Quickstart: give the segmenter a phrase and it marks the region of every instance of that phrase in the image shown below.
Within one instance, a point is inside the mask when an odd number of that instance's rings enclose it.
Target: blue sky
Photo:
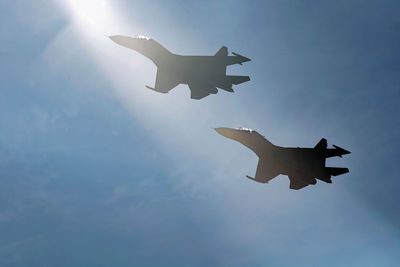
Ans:
[[[156,1],[43,1],[4,0],[0,4],[0,69],[2,84],[0,92],[0,266],[356,266],[397,266],[400,259],[400,216],[398,190],[400,185],[398,171],[400,124],[399,108],[400,90],[400,4],[396,1],[194,1],[171,1],[161,4]],[[134,52],[118,46],[105,37],[114,34],[134,35],[143,34],[156,39],[172,52],[183,54],[212,55],[223,45],[253,60],[241,66],[229,67],[228,74],[250,75],[252,80],[235,88],[235,93],[219,92],[200,101],[190,100],[188,87],[179,86],[166,95],[147,90],[143,85],[154,85],[156,67],[149,60]],[[353,152],[342,159],[328,159],[327,166],[347,166],[351,173],[334,178],[333,184],[318,183],[298,191],[289,190],[287,177],[279,176],[265,186],[244,178],[255,173],[257,157],[246,148],[218,135],[212,128],[225,127],[253,127],[276,145],[313,147],[322,137]]]

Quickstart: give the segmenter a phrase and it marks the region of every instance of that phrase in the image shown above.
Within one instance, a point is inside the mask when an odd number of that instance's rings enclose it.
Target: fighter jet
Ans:
[[[153,39],[142,36],[138,36],[134,38],[123,36],[111,36],[110,38],[119,45],[132,49],[149,58],[158,67],[157,71],[156,80],[154,88],[147,86],[146,87],[160,93],[167,93],[179,84],[188,84],[191,94],[191,99],[201,99],[211,94],[215,94],[218,92],[217,87],[233,93],[232,84],[236,85],[250,80],[249,76],[232,76],[226,75],[226,67],[235,64],[240,64],[251,60],[234,52],[232,56],[228,56],[228,48],[224,46],[213,56],[185,56],[174,54],[169,51]]]
[[[325,167],[326,158],[337,156],[342,158],[342,155],[349,154],[350,152],[333,144],[333,148],[327,148],[327,140],[323,137],[314,148],[291,148],[276,146],[267,140],[264,136],[260,135],[257,131],[245,128],[232,129],[230,128],[216,128],[215,130],[220,134],[228,138],[232,139],[241,143],[252,150],[259,158],[257,169],[255,177],[245,176],[254,181],[262,183],[266,183],[280,174],[288,175],[290,182],[290,189],[298,190],[311,184],[316,184],[316,178],[327,183],[332,183],[331,176],[337,176],[349,172],[348,168],[343,168]]]

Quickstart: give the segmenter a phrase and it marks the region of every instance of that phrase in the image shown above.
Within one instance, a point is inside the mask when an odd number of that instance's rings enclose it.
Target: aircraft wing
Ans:
[[[191,98],[194,99],[201,99],[209,95],[210,93],[210,92],[206,90],[208,89],[203,86],[205,85],[195,84],[189,84],[189,86],[191,93]]]
[[[301,176],[297,176],[289,175],[290,185],[290,189],[298,190],[303,188],[309,185],[311,183],[309,183],[303,179],[302,178]]]
[[[167,93],[176,86],[181,83],[175,79],[173,75],[162,69],[158,68],[157,73],[156,79],[155,88],[150,88],[158,92],[163,93]]]
[[[247,178],[260,183],[267,183],[278,175],[277,173],[272,173],[269,166],[268,167],[268,163],[264,160],[259,159],[259,160],[256,173],[255,178],[249,177],[251,176],[246,176]]]

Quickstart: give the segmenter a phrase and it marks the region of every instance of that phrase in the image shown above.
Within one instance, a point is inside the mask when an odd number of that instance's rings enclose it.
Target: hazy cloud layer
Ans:
[[[0,92],[0,173],[2,184],[0,191],[0,264],[6,266],[122,266],[141,265],[222,266],[309,265],[396,266],[400,245],[396,161],[399,155],[397,142],[400,128],[397,103],[399,98],[398,53],[399,33],[398,6],[397,2],[373,3],[324,2],[307,5],[291,1],[274,1],[246,4],[242,1],[193,3],[174,1],[164,6],[154,2],[122,1],[83,7],[77,1],[53,2],[36,1],[24,6],[22,1],[5,1],[0,7],[4,20],[1,27],[3,88]],[[250,74],[252,81],[237,87],[234,94],[222,92],[199,101],[190,100],[188,87],[180,86],[165,96],[148,90],[143,85],[153,85],[156,70],[150,61],[134,52],[117,46],[106,37],[110,34],[149,34],[174,52],[185,54],[213,54],[223,45],[254,60],[243,66],[229,67],[229,73]],[[264,186],[247,180],[243,176],[254,174],[257,160],[251,151],[216,134],[212,129],[219,126],[255,128],[274,143],[285,146],[312,146],[322,137],[353,152],[348,158],[328,160],[329,165],[349,166],[351,174],[336,177],[332,185],[320,183],[297,192],[288,189],[288,179],[281,176]]]

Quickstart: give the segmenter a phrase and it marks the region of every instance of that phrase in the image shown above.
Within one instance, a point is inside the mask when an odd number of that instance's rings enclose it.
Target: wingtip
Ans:
[[[268,184],[268,181],[267,180],[263,181],[265,180],[257,180],[257,179],[250,176],[246,175],[246,179],[247,178],[253,181],[264,184]]]

